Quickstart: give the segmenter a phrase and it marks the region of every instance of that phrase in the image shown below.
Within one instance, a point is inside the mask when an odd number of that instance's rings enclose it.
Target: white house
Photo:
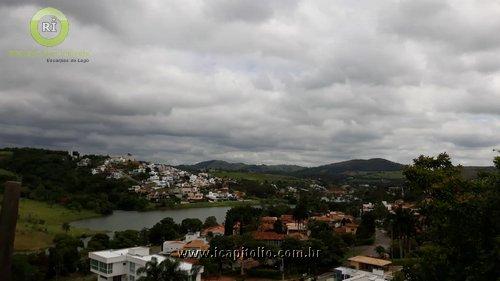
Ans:
[[[158,264],[168,258],[160,255],[149,255],[149,247],[133,247],[135,248],[130,248],[115,250],[108,250],[93,252],[89,252],[90,264],[90,271],[98,275],[97,281],[135,281],[141,276],[137,272],[138,269],[145,266],[147,262],[157,259]],[[204,269],[203,266],[196,266],[190,263],[185,262],[181,262],[179,266],[180,270],[187,272],[191,281],[201,281],[201,275]]]
[[[217,201],[218,199],[218,194],[216,193],[211,192],[213,191],[209,191],[209,192],[205,197],[210,200],[213,201]]]
[[[334,269],[334,280],[339,281],[386,281],[391,279],[390,275],[384,274],[383,270],[374,270],[371,272],[365,271],[344,267],[338,267]]]
[[[196,231],[198,232],[190,232],[186,234],[183,241],[186,243],[190,242],[194,240],[202,240],[206,243],[207,242],[205,238],[201,237],[201,235],[200,231]]]
[[[185,246],[186,242],[177,240],[172,240],[168,241],[164,241],[162,249],[162,253],[166,255],[169,255],[180,250]]]

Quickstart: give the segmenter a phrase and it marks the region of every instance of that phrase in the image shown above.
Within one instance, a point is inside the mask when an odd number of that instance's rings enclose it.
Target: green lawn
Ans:
[[[50,205],[46,203],[27,199],[20,199],[19,217],[16,229],[15,248],[16,251],[29,251],[42,249],[50,246],[55,235],[59,233],[65,233],[62,227],[62,223],[88,218],[100,216],[100,215],[91,211],[85,210],[80,211],[70,210],[58,205]],[[84,229],[71,228],[68,234],[77,236],[86,233],[90,234],[92,231]]]

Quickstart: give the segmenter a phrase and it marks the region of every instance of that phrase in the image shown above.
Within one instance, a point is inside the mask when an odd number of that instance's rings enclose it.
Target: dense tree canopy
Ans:
[[[162,243],[166,240],[173,240],[179,238],[181,235],[180,226],[174,222],[173,218],[168,217],[163,219],[152,227],[149,232],[149,241],[154,244],[158,245]]]
[[[196,218],[187,218],[183,220],[182,221],[180,227],[182,233],[194,232],[199,231],[201,230],[203,226],[203,222],[200,220]]]
[[[142,275],[142,274],[146,275],[139,278],[138,281],[185,281],[189,280],[187,272],[183,271],[179,268],[181,262],[171,259],[166,259],[159,263],[156,259],[146,263],[146,266],[138,269],[137,273]]]
[[[216,226],[218,225],[217,218],[214,216],[210,216],[206,218],[204,224],[203,223],[203,228],[207,228]]]
[[[441,153],[438,157],[427,157],[421,156],[413,161],[415,162],[404,171],[411,187],[421,192],[425,196],[420,204],[421,224],[421,231],[417,236],[419,247],[413,254],[414,258],[409,261],[404,270],[405,278],[412,281],[465,280],[469,281],[490,280],[497,280],[500,275],[500,213],[500,168],[495,172],[473,180],[466,180],[460,177],[457,172],[459,168],[452,165],[449,156]],[[500,160],[498,156],[494,162],[497,166]]]
[[[0,169],[9,171],[22,178],[23,186],[27,188],[22,195],[37,200],[61,204],[72,209],[90,209],[103,214],[110,214],[114,209],[133,210],[141,210],[147,207],[147,200],[128,193],[128,188],[134,183],[128,179],[118,180],[108,179],[103,175],[92,175],[89,169],[103,163],[106,156],[85,156],[91,159],[91,164],[87,167],[78,167],[77,163],[81,160],[72,158],[68,152],[26,148],[7,148],[0,150],[5,156],[0,158]]]
[[[226,214],[225,225],[225,235],[229,235],[233,234],[233,228],[237,222],[240,224],[240,234],[257,228],[258,221],[260,214],[262,210],[258,208],[256,208],[249,206],[237,206],[239,207],[234,207],[229,210]]]

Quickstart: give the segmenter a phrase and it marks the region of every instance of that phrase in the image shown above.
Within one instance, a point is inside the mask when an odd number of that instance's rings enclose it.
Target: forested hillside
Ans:
[[[88,209],[105,214],[111,213],[113,209],[135,210],[144,208],[148,205],[145,200],[130,194],[126,191],[134,183],[127,179],[123,180],[106,179],[103,175],[92,175],[89,170],[103,161],[106,156],[85,156],[91,159],[91,164],[86,167],[78,167],[78,158],[74,158],[67,152],[28,148],[8,148],[0,150],[0,181],[17,179],[22,181],[23,187],[22,196],[28,198],[66,206],[71,209]]]

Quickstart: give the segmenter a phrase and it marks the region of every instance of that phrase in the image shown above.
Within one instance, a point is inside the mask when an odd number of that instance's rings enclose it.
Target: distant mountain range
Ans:
[[[179,168],[192,171],[194,170],[198,171],[207,170],[234,171],[246,172],[259,173],[282,174],[287,174],[302,170],[306,168],[295,165],[265,165],[263,164],[259,165],[240,163],[233,163],[220,160],[211,160],[197,163],[192,165],[182,165],[178,166]]]
[[[181,165],[179,168],[192,171],[233,171],[257,173],[282,174],[307,178],[328,178],[333,179],[351,172],[360,172],[401,171],[404,165],[380,158],[375,158],[366,160],[358,159],[329,164],[316,167],[304,167],[296,165],[256,165],[240,163],[232,163],[220,160],[213,160],[201,162],[193,165]]]
[[[381,158],[374,158],[370,159],[357,159],[339,162],[315,167],[304,167],[296,165],[260,165],[240,163],[235,163],[219,160],[213,160],[201,162],[191,165],[182,165],[177,167],[185,170],[194,171],[227,171],[240,172],[287,175],[304,178],[331,180],[340,180],[353,175],[363,174],[367,172],[387,172],[402,171],[405,165]],[[479,171],[491,171],[494,167],[471,167],[463,167],[463,175],[469,178],[476,176]]]
[[[339,162],[300,170],[295,173],[295,176],[309,178],[338,179],[346,176],[351,173],[364,172],[370,172],[401,171],[405,165],[380,158],[374,158],[372,159],[357,159]]]

